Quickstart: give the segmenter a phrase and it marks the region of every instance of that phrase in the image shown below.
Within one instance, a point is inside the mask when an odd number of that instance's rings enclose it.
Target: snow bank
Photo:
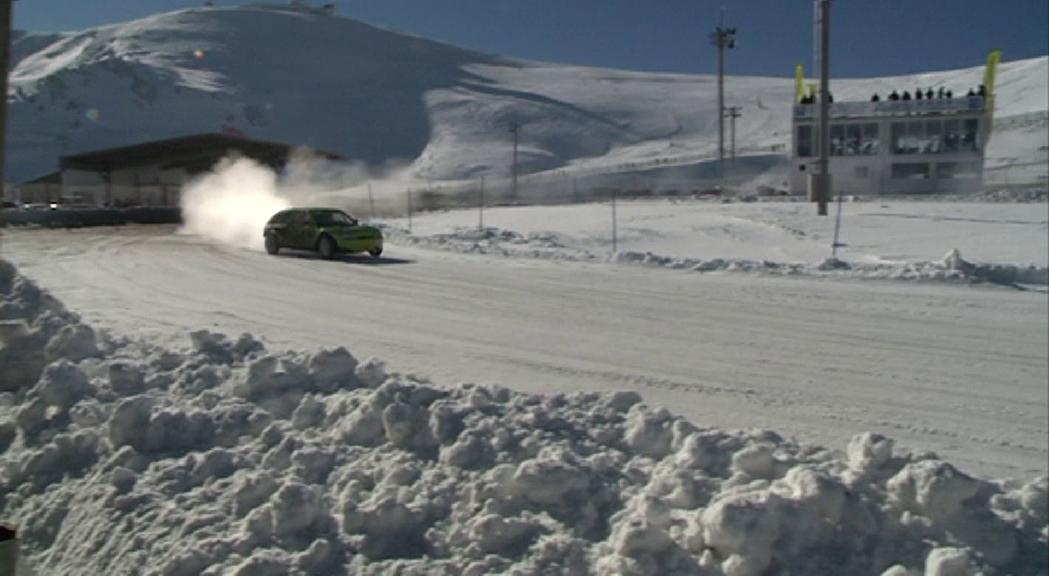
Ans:
[[[414,235],[404,229],[386,226],[383,233],[394,242],[461,253],[569,261],[610,262],[701,272],[747,272],[780,275],[800,275],[863,279],[910,280],[968,282],[987,282],[1010,285],[1024,284],[1035,285],[1049,285],[1049,268],[1011,264],[979,264],[964,260],[958,250],[952,249],[939,261],[889,263],[857,263],[828,259],[818,264],[734,258],[681,258],[636,251],[620,251],[612,255],[574,247],[573,242],[552,232],[537,232],[522,234],[511,230],[489,227],[479,230],[475,228],[457,228],[454,232],[428,235]]]
[[[193,332],[186,350],[167,350],[94,331],[5,263],[0,262],[0,320],[23,319],[27,327],[0,330],[0,517],[19,522],[25,551],[46,574],[389,574],[652,574],[754,575],[768,573],[916,574],[1045,573],[1049,570],[1049,479],[1022,482],[973,478],[929,454],[898,454],[890,439],[869,433],[852,439],[844,453],[794,443],[768,431],[736,431],[702,428],[645,404],[637,393],[527,395],[492,386],[462,385],[448,389],[386,370],[379,360],[360,361],[341,348],[310,353],[272,352],[248,334],[234,340],[205,331]]]

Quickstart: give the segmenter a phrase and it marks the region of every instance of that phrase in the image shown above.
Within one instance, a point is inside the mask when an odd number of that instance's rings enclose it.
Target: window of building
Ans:
[[[936,166],[936,177],[939,179],[972,179],[979,177],[979,169],[977,163],[973,162],[959,162],[955,163],[938,163]]]
[[[850,124],[845,127],[845,155],[849,156],[853,156],[861,154],[862,126],[858,124]]]
[[[922,153],[939,153],[942,149],[942,121],[938,120],[928,120],[925,125],[925,134],[920,148]]]
[[[815,144],[813,136],[813,125],[803,125],[797,127],[797,156],[804,158],[813,156]]]
[[[922,152],[922,143],[924,136],[924,123],[921,121],[909,121],[907,129],[907,137],[905,146],[908,154],[917,154]]]
[[[960,124],[958,120],[946,120],[944,123],[943,146],[944,152],[956,152],[959,150],[961,141]]]
[[[892,179],[928,179],[930,176],[930,164],[926,163],[897,163],[892,165]]]
[[[856,166],[855,169],[855,178],[860,179],[869,179],[869,166]]]
[[[978,151],[979,147],[978,137],[979,119],[966,119],[964,122],[964,127],[962,139],[962,147],[963,151]]]
[[[891,124],[891,137],[893,154],[907,154],[905,145],[907,137],[906,128],[906,124],[901,122]]]
[[[830,127],[830,144],[831,142],[830,153],[831,156],[841,156],[845,154],[845,125],[835,124]]]
[[[868,123],[863,125],[862,131],[861,154],[866,155],[877,155],[879,152],[879,127],[877,123]]]

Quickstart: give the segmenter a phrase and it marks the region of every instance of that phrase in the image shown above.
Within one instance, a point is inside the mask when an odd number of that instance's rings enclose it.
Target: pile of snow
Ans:
[[[0,353],[0,517],[20,523],[23,548],[44,574],[117,574],[132,569],[156,575],[413,574],[666,574],[755,575],[767,573],[928,574],[1046,573],[1049,568],[1049,478],[1023,482],[973,478],[931,454],[896,454],[891,439],[868,433],[852,438],[845,454],[792,442],[770,432],[704,429],[644,403],[636,393],[527,395],[492,386],[438,387],[414,377],[388,372],[379,360],[358,361],[346,349],[275,353],[247,333],[234,341],[206,331],[193,332],[187,350],[169,350],[96,332],[0,260],[0,320],[22,319],[27,326],[3,329]]]
[[[456,228],[453,232],[417,235],[399,227],[386,225],[383,232],[392,242],[468,254],[478,254],[551,260],[593,262],[611,262],[697,272],[747,272],[777,275],[801,275],[857,279],[907,280],[962,282],[987,282],[1010,285],[1049,285],[1049,268],[1030,265],[973,263],[963,259],[958,249],[952,249],[940,260],[888,263],[849,262],[830,258],[818,263],[786,262],[740,258],[698,258],[676,257],[638,251],[619,251],[612,254],[579,247],[578,243],[553,232],[532,232],[525,234],[495,227],[475,228]]]

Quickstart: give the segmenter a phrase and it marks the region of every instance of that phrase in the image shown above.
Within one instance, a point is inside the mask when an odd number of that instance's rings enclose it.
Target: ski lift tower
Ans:
[[[717,104],[718,114],[718,125],[719,129],[718,136],[719,178],[724,179],[724,158],[725,154],[724,137],[725,112],[724,101],[724,78],[725,50],[734,48],[736,40],[736,28],[724,28],[724,8],[722,8],[720,24],[710,36],[710,41],[718,50],[718,100]]]

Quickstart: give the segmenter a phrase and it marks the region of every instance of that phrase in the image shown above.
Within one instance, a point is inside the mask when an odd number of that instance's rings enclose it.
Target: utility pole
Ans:
[[[483,216],[484,206],[485,184],[485,178],[483,175],[480,180],[479,201],[479,225],[478,230],[483,232],[484,224]]]
[[[410,234],[412,231],[412,223],[413,201],[412,196],[413,194],[411,190],[408,190],[407,195],[408,221],[408,229]]]
[[[511,123],[510,131],[513,135],[512,169],[511,175],[512,179],[511,199],[516,201],[518,192],[518,154],[519,136],[521,125],[516,119]]]
[[[730,151],[731,165],[734,167],[736,156],[735,141],[736,143],[735,134],[735,127],[737,118],[741,117],[741,107],[737,106],[730,106],[725,109],[725,115],[730,118]]]
[[[13,0],[0,0],[0,66],[3,70],[0,74],[0,95],[2,99],[0,103],[0,197],[4,197],[6,193],[6,185],[5,158],[7,99],[10,52],[10,36],[12,4]],[[2,222],[2,216],[0,216],[0,222]]]
[[[719,131],[718,135],[719,177],[723,179],[724,173],[724,72],[725,49],[731,49],[735,47],[736,28],[724,28],[724,7],[722,7],[720,24],[710,36],[711,43],[718,48],[718,100],[717,105],[718,109]]]
[[[828,215],[828,203],[831,192],[831,177],[829,169],[830,134],[830,91],[829,86],[830,64],[830,10],[831,0],[815,0],[820,28],[819,54],[820,66],[819,123],[819,167],[816,192],[818,205],[818,215],[824,216]]]

